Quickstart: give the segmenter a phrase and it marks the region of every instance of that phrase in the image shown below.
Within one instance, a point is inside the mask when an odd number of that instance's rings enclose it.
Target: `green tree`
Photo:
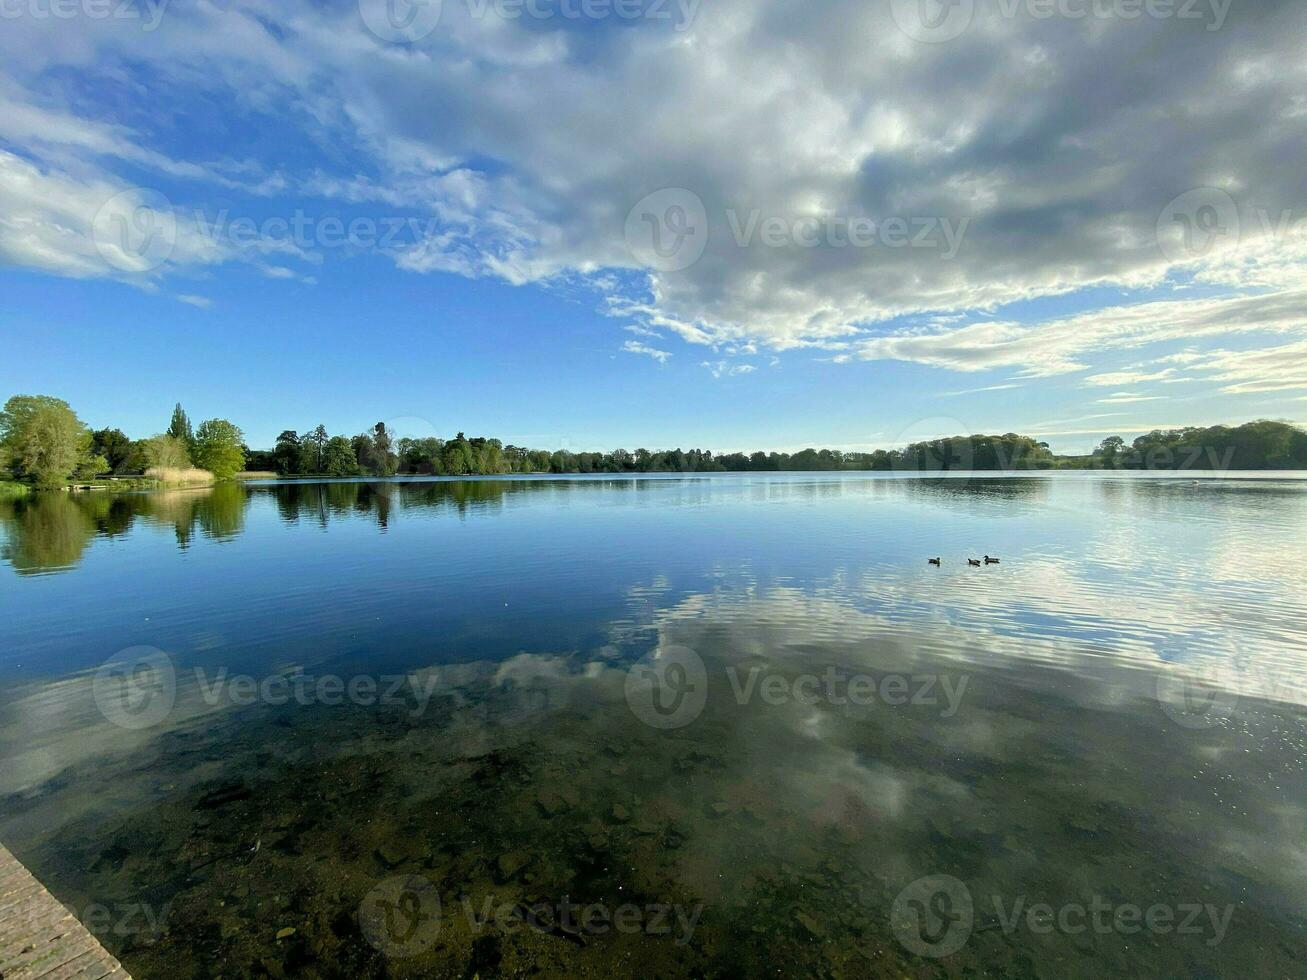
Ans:
[[[301,440],[295,430],[285,430],[278,436],[273,453],[276,463],[276,469],[283,475],[295,475],[300,472],[301,458]]]
[[[78,480],[90,480],[100,475],[110,472],[110,465],[104,456],[92,453],[87,453],[74,472],[73,477]]]
[[[311,472],[320,473],[325,472],[325,451],[330,438],[324,425],[319,424],[315,429],[304,437],[303,442],[308,460],[311,462]]]
[[[131,459],[133,446],[132,440],[120,429],[103,428],[92,433],[91,454],[103,456],[107,463],[107,468],[115,472],[120,472],[126,468]]]
[[[195,442],[195,438],[189,418],[180,403],[176,403],[167,434],[181,441],[187,448],[188,452],[193,453]]]
[[[378,422],[374,427],[374,431],[372,439],[374,451],[373,469],[378,475],[385,476],[393,475],[397,468],[397,459],[391,450],[392,444],[392,439],[383,422]]]
[[[1111,467],[1115,465],[1118,456],[1126,446],[1125,440],[1121,436],[1113,435],[1104,439],[1094,452],[1094,456],[1098,457],[1104,466]]]
[[[355,475],[358,471],[357,461],[354,449],[349,439],[342,436],[338,436],[328,439],[323,456],[323,472],[331,476],[341,477]]]
[[[212,473],[219,480],[229,479],[244,468],[243,435],[240,429],[230,422],[222,419],[213,419],[201,423],[195,432],[195,449],[194,460],[196,465]]]
[[[186,469],[192,466],[192,460],[185,443],[181,440],[165,433],[137,442],[134,447],[133,468],[143,471],[154,468]]]
[[[44,489],[59,488],[81,467],[88,463],[92,435],[66,402],[47,396],[18,395],[9,399],[0,415],[0,454],[13,475]]]

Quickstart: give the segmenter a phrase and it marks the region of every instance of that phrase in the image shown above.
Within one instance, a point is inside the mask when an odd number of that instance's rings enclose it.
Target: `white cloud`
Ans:
[[[1177,373],[1174,369],[1165,369],[1157,371],[1126,370],[1089,376],[1083,382],[1088,385],[1109,387],[1136,384],[1157,381],[1171,381]]]
[[[1294,390],[1307,389],[1307,339],[1290,344],[1267,348],[1240,351],[1220,350],[1209,351],[1190,362],[1194,369],[1207,374],[1210,380],[1222,384],[1220,390],[1227,394],[1261,394]]]
[[[1280,333],[1307,332],[1307,287],[1259,295],[1197,300],[1170,300],[1114,307],[1034,324],[983,321],[944,331],[925,333],[903,332],[858,343],[854,356],[866,360],[907,360],[960,371],[978,371],[997,367],[1018,368],[1025,377],[1044,377],[1084,370],[1092,354],[1110,350],[1133,350],[1152,344],[1181,341],[1189,338],[1261,332]],[[1104,373],[1086,379],[1092,384],[1115,386],[1173,378],[1175,369],[1142,372],[1128,371]]]
[[[1097,400],[1099,404],[1115,405],[1136,403],[1157,400],[1162,400],[1166,396],[1148,395],[1142,395],[1129,392],[1117,392]]]
[[[1006,383],[976,388],[942,393],[944,397],[954,397],[975,394],[1016,389],[1023,386],[1015,383]]]
[[[229,257],[224,248],[187,221],[176,221],[171,213],[147,211],[155,246],[148,247],[145,237],[134,242],[136,249],[128,248],[121,236],[138,235],[133,210],[143,199],[132,188],[104,177],[80,178],[45,168],[0,149],[0,260],[72,278],[115,277],[148,281],[160,275],[162,264],[200,265],[224,261]]]
[[[701,366],[710,371],[714,378],[718,378],[743,375],[756,372],[756,366],[749,364],[732,363],[726,360],[719,360],[714,362],[702,361]]]
[[[176,298],[181,302],[202,309],[207,309],[213,305],[213,301],[207,297],[191,294],[179,294]]]
[[[446,3],[439,29],[416,46],[386,46],[366,32],[353,3],[334,6],[286,0],[257,12],[243,4],[175,6],[152,33],[94,20],[8,20],[0,44],[0,135],[26,154],[0,158],[0,260],[68,276],[112,275],[86,236],[97,201],[128,183],[106,168],[124,166],[252,194],[310,195],[434,216],[438,225],[395,257],[402,269],[531,283],[578,275],[610,291],[608,310],[631,325],[710,347],[727,359],[757,351],[814,348],[847,360],[907,360],[960,372],[1003,367],[1036,378],[1089,369],[1101,353],[1199,337],[1304,332],[1306,248],[1301,224],[1280,219],[1302,205],[1300,182],[1283,151],[1307,138],[1301,95],[1307,73],[1299,51],[1307,10],[1302,4],[1247,5],[1236,29],[1151,19],[991,18],[984,4],[972,29],[952,44],[919,45],[896,28],[887,3],[714,1],[682,32],[656,23],[615,30],[472,16],[465,4]],[[189,144],[162,113],[113,113],[118,94],[134,89],[276,120],[290,142],[326,148],[312,172],[289,176],[256,162],[180,161],[162,148]],[[754,210],[789,221],[857,217],[969,223],[956,255],[878,240],[871,247],[738,244],[726,215]],[[624,237],[627,213],[644,196],[662,187],[686,187],[702,200],[708,220],[703,258],[678,272],[612,275],[638,268]],[[1176,273],[1227,291],[1257,287],[1259,296],[1145,303],[1030,324],[976,317],[1001,305],[1109,285],[1167,287]],[[1169,201],[1200,187],[1221,187],[1238,206],[1234,233],[1208,253],[1163,251],[1156,238]],[[29,94],[80,72],[86,91],[109,90],[98,120]],[[212,244],[179,248],[151,279],[179,266],[232,260]],[[907,314],[929,315],[926,331],[881,333],[876,325]],[[1163,221],[1164,245],[1177,229]]]
[[[648,356],[662,364],[666,363],[672,356],[670,352],[654,348],[635,340],[628,340],[621,349],[626,352]]]

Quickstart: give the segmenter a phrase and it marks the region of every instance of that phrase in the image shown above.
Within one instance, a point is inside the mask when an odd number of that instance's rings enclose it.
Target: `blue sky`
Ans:
[[[358,432],[382,419],[402,434],[483,434],[537,447],[868,448],[958,432],[1023,431],[1070,451],[1159,426],[1307,417],[1307,247],[1300,175],[1307,88],[1293,51],[1307,24],[1302,6],[1273,3],[1201,21],[1004,17],[980,2],[955,35],[923,37],[899,4],[720,2],[671,8],[678,19],[567,15],[544,0],[526,17],[462,0],[416,10],[421,37],[391,39],[373,3],[198,3],[137,7],[139,20],[41,16],[42,5],[19,4],[0,34],[0,327],[8,337],[0,390],[64,396],[87,422],[145,436],[162,429],[176,400],[195,418],[230,417],[260,447],[286,428]]]

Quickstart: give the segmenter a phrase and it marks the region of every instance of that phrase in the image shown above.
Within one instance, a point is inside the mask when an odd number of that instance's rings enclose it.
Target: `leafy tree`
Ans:
[[[465,475],[473,473],[475,465],[473,456],[474,451],[464,434],[460,432],[455,439],[445,443],[442,452],[443,472],[450,475]]]
[[[332,476],[341,477],[355,475],[358,471],[357,458],[350,440],[342,436],[337,436],[329,439],[325,447],[322,472]]]
[[[1121,436],[1113,435],[1104,439],[1094,452],[1094,456],[1102,460],[1103,465],[1110,466],[1114,465],[1118,456],[1125,447],[1125,441]]]
[[[195,438],[189,418],[180,403],[176,403],[167,434],[181,441],[187,448],[188,452],[193,452],[195,444]]]
[[[396,460],[391,450],[392,440],[383,422],[379,422],[375,425],[372,438],[373,448],[373,471],[379,475],[386,476],[393,475],[396,470]]]
[[[98,454],[88,453],[82,460],[73,474],[74,478],[80,480],[90,480],[100,475],[110,471],[110,465],[105,457]]]
[[[329,437],[324,425],[319,424],[313,431],[304,437],[303,442],[307,458],[311,463],[310,471],[318,473],[325,472],[325,452]]]
[[[42,488],[52,489],[60,487],[81,467],[87,464],[91,442],[90,432],[65,401],[47,396],[17,395],[9,399],[0,415],[0,454],[13,474]]]
[[[355,460],[360,472],[372,472],[372,467],[375,450],[372,437],[369,433],[361,433],[351,438],[351,445],[355,454]]]
[[[119,428],[105,428],[93,432],[90,450],[92,454],[102,456],[106,462],[106,469],[115,472],[121,472],[126,469],[131,459],[133,446],[132,440]]]
[[[202,422],[195,432],[195,463],[201,468],[209,471],[219,480],[229,479],[244,468],[243,435],[240,429],[230,422],[222,419],[214,419]]]
[[[276,469],[283,475],[295,475],[300,472],[301,460],[301,442],[296,430],[285,430],[278,437],[273,453],[276,463]]]
[[[135,443],[132,468],[143,471],[153,468],[185,469],[192,466],[192,460],[186,445],[182,440],[165,433]]]

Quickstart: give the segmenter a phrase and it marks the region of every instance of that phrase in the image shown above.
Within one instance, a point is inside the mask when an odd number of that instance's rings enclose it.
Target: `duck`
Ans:
[[[928,559],[929,564],[937,567],[941,566],[941,558],[936,557]]]
[[[981,560],[975,559],[967,559],[969,565],[973,567],[980,567],[982,563]]]
[[[985,564],[1000,564],[1000,559],[991,557],[986,554],[983,559]]]

